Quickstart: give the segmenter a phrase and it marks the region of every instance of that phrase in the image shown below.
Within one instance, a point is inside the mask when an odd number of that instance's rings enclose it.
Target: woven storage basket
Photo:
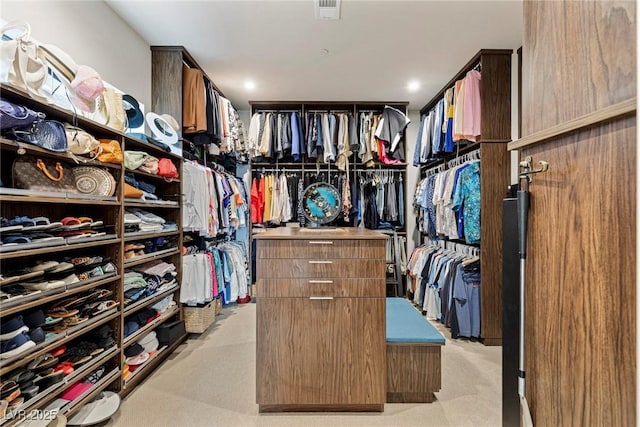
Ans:
[[[219,298],[214,301],[215,303],[215,313],[216,315],[220,313],[222,309],[222,302],[221,298]]]
[[[216,312],[216,299],[203,307],[193,307],[183,306],[186,332],[191,333],[203,333],[215,322]]]

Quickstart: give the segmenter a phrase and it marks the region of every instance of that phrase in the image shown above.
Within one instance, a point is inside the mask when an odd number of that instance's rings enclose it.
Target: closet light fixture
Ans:
[[[407,84],[407,90],[411,92],[415,92],[416,91],[420,88],[420,83],[414,79]]]
[[[244,86],[246,90],[254,90],[256,85],[254,85],[256,84],[252,81],[247,80],[249,81],[245,81]]]

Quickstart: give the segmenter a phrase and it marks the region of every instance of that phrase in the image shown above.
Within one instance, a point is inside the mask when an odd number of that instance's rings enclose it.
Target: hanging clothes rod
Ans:
[[[265,109],[256,109],[255,111],[254,109],[254,114],[259,113],[294,113],[292,112],[300,113],[301,111],[300,109],[294,110],[283,110]]]
[[[361,113],[373,113],[382,114],[383,111],[381,110],[359,110],[356,112]]]
[[[327,114],[336,113],[353,113],[353,110],[306,110],[305,113],[329,113]]]

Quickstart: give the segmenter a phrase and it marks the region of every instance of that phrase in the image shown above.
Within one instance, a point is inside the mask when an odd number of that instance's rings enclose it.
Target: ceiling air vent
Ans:
[[[323,20],[336,20],[340,19],[340,6],[341,0],[315,0],[315,18]]]

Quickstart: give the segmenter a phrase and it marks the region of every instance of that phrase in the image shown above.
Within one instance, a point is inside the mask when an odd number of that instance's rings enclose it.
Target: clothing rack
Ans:
[[[476,160],[480,160],[481,153],[479,148],[470,152],[461,155],[447,162],[448,167],[451,168],[464,163],[468,161]]]
[[[344,114],[349,113],[353,113],[353,111],[351,110],[306,110],[305,113],[326,113],[331,114],[336,113],[340,113]]]
[[[258,109],[254,112],[257,113],[301,113],[301,111],[300,109],[288,110],[283,110],[265,109]]]

